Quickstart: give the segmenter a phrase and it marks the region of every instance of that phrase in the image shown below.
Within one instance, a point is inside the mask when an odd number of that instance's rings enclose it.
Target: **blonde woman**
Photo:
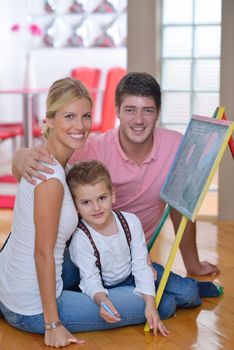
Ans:
[[[132,287],[116,288],[110,293],[110,297],[121,312],[121,321],[113,325],[106,322],[99,317],[99,309],[86,295],[71,291],[63,291],[62,270],[63,256],[66,243],[76,228],[78,223],[77,213],[70,192],[66,183],[65,168],[68,160],[75,149],[82,149],[92,126],[91,114],[92,106],[92,100],[86,87],[79,81],[70,78],[66,78],[54,82],[49,90],[47,101],[46,123],[47,127],[44,148],[54,157],[53,174],[45,174],[46,181],[38,180],[35,186],[22,178],[18,188],[14,212],[12,231],[0,254],[0,311],[8,323],[21,330],[28,332],[44,334],[45,344],[49,346],[62,347],[74,342],[78,343],[82,342],[70,333],[74,332],[103,329],[144,322],[144,304],[140,298],[132,294]]]

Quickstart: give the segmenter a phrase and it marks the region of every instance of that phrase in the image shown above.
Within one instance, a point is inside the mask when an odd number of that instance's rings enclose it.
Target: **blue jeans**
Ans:
[[[114,288],[109,291],[109,296],[113,304],[115,305],[121,316],[121,321],[113,324],[108,323],[99,316],[99,307],[86,295],[78,292],[70,291],[63,291],[61,295],[57,300],[59,316],[64,326],[71,332],[78,332],[102,330],[130,325],[141,324],[145,322],[144,309],[145,307],[143,299],[133,293],[134,286],[123,286],[122,287]],[[7,322],[20,330],[27,332],[44,334],[44,320],[43,313],[37,315],[27,316],[15,313],[7,309],[0,301],[0,309]]]
[[[161,319],[167,319],[171,317],[175,314],[177,307],[184,308],[188,308],[195,307],[201,305],[201,300],[199,294],[199,289],[197,283],[197,281],[191,278],[182,277],[177,274],[170,272],[168,280],[162,297],[158,309],[158,311]],[[77,289],[79,282],[79,272],[77,267],[71,261],[68,249],[65,250],[63,269],[63,273],[64,289]],[[162,277],[164,270],[163,266],[154,262],[153,265],[154,269],[157,271],[157,279],[155,283],[156,292]],[[129,276],[126,280],[114,287],[114,289],[123,286],[130,286],[135,287],[135,284],[133,276]]]
[[[120,284],[109,289],[109,297],[121,315],[121,321],[110,325],[99,316],[99,308],[87,295],[71,290],[63,290],[62,294],[57,300],[59,316],[62,322],[67,329],[72,332],[78,332],[102,330],[137,324],[141,324],[145,322],[144,310],[145,306],[143,298],[133,293],[135,285],[133,276],[131,276]],[[177,307],[181,307],[186,308],[200,305],[201,301],[198,292],[197,282],[193,279],[181,277],[171,272],[162,298],[158,309],[161,319],[165,319],[174,315]],[[9,324],[23,331],[44,334],[44,320],[43,313],[36,315],[28,316],[15,313],[11,311],[0,302],[0,311]],[[64,289],[76,289],[79,283],[79,275],[78,270],[71,261],[67,250],[65,256],[65,262],[63,267]],[[156,283],[156,290],[161,279],[164,268],[160,264],[153,263],[153,267],[157,270],[158,276]]]

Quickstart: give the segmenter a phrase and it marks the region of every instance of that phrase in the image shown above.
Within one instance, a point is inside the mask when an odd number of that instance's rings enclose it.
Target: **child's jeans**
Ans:
[[[196,279],[182,277],[170,271],[169,277],[160,302],[158,309],[159,314],[161,319],[166,319],[172,317],[176,312],[177,307],[184,308],[189,308],[201,305],[201,300],[199,296],[199,290]],[[152,264],[153,268],[157,271],[157,280],[155,281],[156,291],[157,291],[159,284],[161,280],[164,269],[161,265],[154,262]],[[117,287],[124,286],[135,286],[135,283],[133,275],[130,275],[126,280],[114,286],[105,286],[105,288],[110,289]]]
[[[159,314],[161,319],[166,319],[174,315],[176,311],[177,307],[184,308],[188,308],[198,306],[201,304],[201,300],[199,296],[199,291],[197,281],[191,278],[182,277],[172,272],[170,272],[168,280],[161,300],[158,309]],[[68,250],[67,248],[65,251],[63,269],[63,273],[64,289],[77,289],[73,286],[78,286],[79,282],[79,273],[78,268],[71,262]],[[153,267],[157,272],[157,279],[155,283],[157,289],[161,279],[164,270],[163,266],[154,262]],[[135,286],[134,278],[131,274],[126,280],[121,283],[110,288],[105,286],[106,288],[111,289],[121,286]]]

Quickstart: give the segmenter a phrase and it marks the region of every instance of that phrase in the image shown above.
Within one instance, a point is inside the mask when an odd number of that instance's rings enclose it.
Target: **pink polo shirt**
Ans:
[[[160,198],[160,191],[164,181],[179,145],[182,138],[181,134],[175,131],[156,127],[154,134],[154,144],[151,152],[143,163],[139,165],[127,157],[120,146],[118,135],[119,128],[110,130],[103,134],[97,134],[89,136],[84,149],[75,151],[69,163],[73,163],[82,160],[96,159],[104,163],[109,170],[111,175],[113,184],[116,189],[116,202],[114,205],[114,209],[135,213],[140,219],[144,229],[146,240],[148,242],[158,224],[164,210],[165,204]]]

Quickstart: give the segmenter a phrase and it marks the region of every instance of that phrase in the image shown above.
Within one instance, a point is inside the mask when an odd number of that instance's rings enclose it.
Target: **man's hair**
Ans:
[[[102,181],[104,181],[111,192],[112,188],[112,183],[110,174],[108,170],[103,163],[95,160],[91,160],[89,161],[83,161],[73,165],[67,175],[67,182],[74,199],[75,197],[75,190],[78,185],[94,185]]]
[[[159,110],[161,106],[161,91],[160,86],[152,75],[144,72],[130,72],[123,77],[118,84],[115,93],[115,106],[119,109],[125,97],[130,96],[137,96],[150,97],[154,99],[157,109]]]

